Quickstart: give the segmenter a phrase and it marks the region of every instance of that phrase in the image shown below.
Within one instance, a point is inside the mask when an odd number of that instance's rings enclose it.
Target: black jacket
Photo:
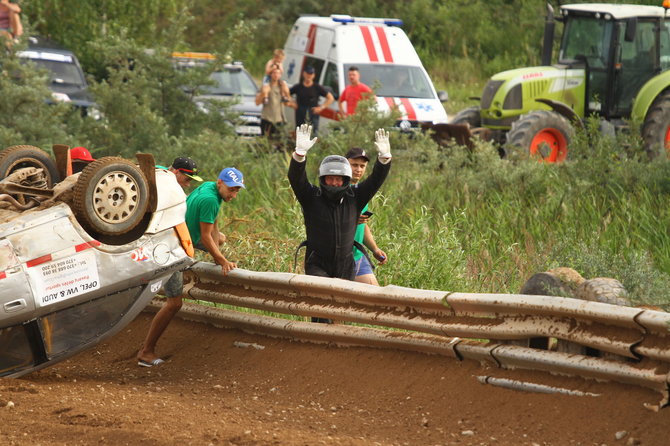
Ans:
[[[353,244],[358,218],[362,210],[382,185],[388,174],[391,162],[386,164],[376,161],[372,173],[365,181],[350,187],[339,202],[334,202],[326,198],[319,187],[308,182],[305,170],[306,162],[298,162],[291,158],[288,176],[292,188],[302,207],[307,236],[307,247],[305,255],[305,274],[354,280]]]

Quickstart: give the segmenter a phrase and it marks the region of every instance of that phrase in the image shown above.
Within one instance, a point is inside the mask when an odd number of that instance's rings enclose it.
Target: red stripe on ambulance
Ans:
[[[377,34],[384,58],[385,62],[393,63],[393,58],[389,44],[385,33],[385,29],[382,27],[375,27],[376,32]]]
[[[306,51],[307,53],[312,54],[314,53],[315,43],[316,37],[317,27],[315,24],[311,24],[307,34],[308,40]]]
[[[405,109],[407,116],[408,120],[415,120],[417,119],[415,110],[411,104],[410,100],[407,98],[400,98],[400,100]]]
[[[360,30],[361,30],[366,48],[371,62],[378,62],[378,58],[377,54],[369,27],[365,26],[360,26]]]
[[[389,108],[389,109],[393,110],[393,109],[397,108],[397,105],[395,103],[394,99],[390,97],[384,97],[385,100]]]

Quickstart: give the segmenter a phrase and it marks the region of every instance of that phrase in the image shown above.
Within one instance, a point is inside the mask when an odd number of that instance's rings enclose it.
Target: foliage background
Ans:
[[[242,140],[233,135],[220,113],[202,113],[181,86],[198,84],[207,73],[177,73],[169,63],[169,54],[176,49],[216,52],[221,63],[238,58],[258,77],[273,48],[282,46],[289,29],[299,13],[400,17],[438,88],[448,89],[452,100],[446,107],[451,114],[469,104],[467,97],[478,96],[487,76],[510,67],[539,64],[545,2],[537,0],[405,1],[354,0],[344,1],[287,0],[269,5],[229,0],[147,0],[141,3],[124,0],[23,0],[24,22],[28,31],[51,37],[78,53],[104,118],[99,121],[85,119],[65,105],[46,105],[45,75],[17,62],[14,51],[0,53],[0,146],[29,143],[47,149],[54,143],[89,146],[95,156],[116,155],[131,157],[138,151],[153,153],[159,163],[167,164],[177,155],[187,154],[197,160],[206,178],[213,179],[225,165],[235,165],[245,173],[248,187],[237,200],[224,206],[222,229],[230,237],[226,251],[241,267],[255,270],[294,271],[293,251],[304,236],[301,213],[285,178],[289,154],[272,149],[264,140]],[[667,305],[670,299],[670,210],[670,167],[667,160],[649,162],[642,158],[636,131],[613,138],[600,137],[592,122],[571,149],[570,161],[558,166],[542,164],[525,158],[500,160],[494,147],[481,143],[472,152],[459,147],[439,148],[425,135],[391,137],[395,162],[391,176],[371,205],[375,215],[370,223],[378,243],[389,255],[389,264],[376,270],[382,284],[472,292],[516,292],[531,274],[557,266],[573,267],[586,277],[616,277],[624,283],[635,302]],[[313,179],[320,156],[344,152],[352,143],[371,149],[374,130],[386,122],[371,112],[360,122],[344,121],[342,131],[323,136],[308,160]],[[229,104],[217,104],[224,112]]]

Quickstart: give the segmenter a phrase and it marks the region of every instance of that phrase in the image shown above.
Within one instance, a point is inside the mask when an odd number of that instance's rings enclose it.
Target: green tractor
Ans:
[[[485,87],[479,105],[462,110],[450,121],[450,125],[467,124],[472,133],[503,146],[510,145],[540,157],[548,162],[560,162],[566,159],[575,126],[581,126],[585,117],[596,115],[601,118],[601,129],[611,132],[624,128],[631,119],[641,123],[645,149],[650,158],[670,155],[670,27],[665,7],[596,3],[560,5],[560,16],[555,18],[553,10],[549,4],[545,27],[542,66],[504,71],[493,76]],[[556,20],[564,24],[557,64],[551,65],[553,34]]]

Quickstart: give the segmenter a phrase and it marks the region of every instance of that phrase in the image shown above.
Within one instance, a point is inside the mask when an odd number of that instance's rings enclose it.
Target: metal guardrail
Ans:
[[[655,410],[668,405],[670,382],[670,313],[641,308],[627,307],[560,297],[527,295],[456,293],[391,286],[379,287],[343,280],[285,273],[259,272],[236,269],[224,277],[219,266],[201,261],[190,268],[197,278],[188,292],[193,299],[238,307],[234,310],[187,302],[180,313],[181,318],[258,333],[288,338],[346,345],[383,347],[437,354],[460,359],[471,359],[509,370],[521,369],[606,380],[650,388],[663,394],[658,406],[647,406]],[[366,325],[320,324],[305,322],[305,317],[318,317]],[[290,319],[240,311],[239,307],[295,317]],[[486,380],[494,385],[497,380]]]

